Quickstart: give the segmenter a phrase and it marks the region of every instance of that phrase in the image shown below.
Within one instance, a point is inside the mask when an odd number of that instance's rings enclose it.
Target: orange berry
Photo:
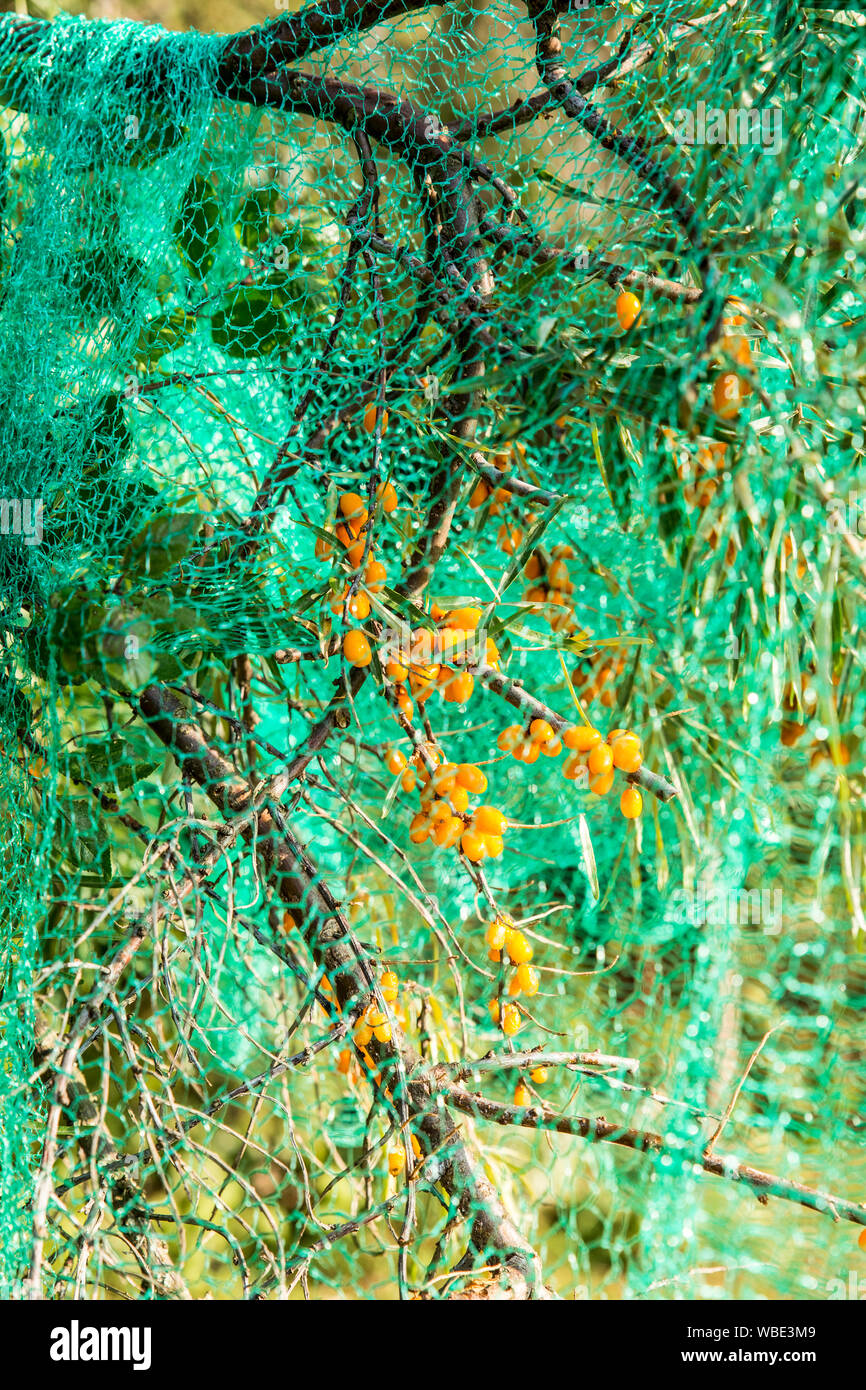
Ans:
[[[488,960],[494,963],[499,963],[501,960],[501,954],[500,950],[491,947],[488,951]]]
[[[482,794],[487,788],[487,778],[477,765],[463,763],[459,765],[457,775],[457,784],[473,794]]]
[[[341,495],[339,502],[340,513],[346,518],[347,523],[351,522],[351,528],[356,536],[368,519],[368,512],[363,498],[358,493],[348,492]]]
[[[416,774],[414,769],[406,767],[401,776],[401,783],[403,790],[407,793],[414,791],[416,784]]]
[[[714,383],[712,396],[713,400],[713,407],[717,415],[724,420],[734,419],[739,413],[746,393],[743,387],[743,383],[738,375],[732,372],[725,372],[720,375]]]
[[[343,642],[343,655],[350,664],[357,667],[364,667],[370,664],[372,657],[370,645],[364,633],[356,629],[352,629],[346,633]]]
[[[434,826],[448,822],[452,817],[451,811],[446,801],[441,799],[434,799],[431,805],[428,814]]]
[[[351,547],[357,540],[357,531],[343,524],[337,524],[335,532],[336,537],[344,547]]]
[[[567,592],[571,588],[567,566],[563,560],[555,560],[550,566],[547,572],[547,584],[552,589]]]
[[[601,743],[593,748],[589,753],[588,764],[590,774],[605,774],[613,767],[614,762],[612,749],[605,743]]]
[[[487,846],[484,836],[472,830],[465,830],[460,841],[463,852],[470,861],[479,862],[484,858],[487,852]]]
[[[483,613],[482,608],[475,606],[464,606],[446,613],[444,624],[446,628],[462,631],[474,631],[477,627]]]
[[[432,764],[435,767],[442,763],[444,756],[441,749],[435,743],[427,742],[417,749],[412,759],[418,767],[422,779],[426,781],[429,777],[428,764]]]
[[[491,1018],[494,1023],[498,1023],[500,1015],[500,1008],[498,999],[493,999],[488,1003],[488,1008]]]
[[[862,1250],[866,1251],[866,1227],[861,1229],[858,1238],[858,1245]]]
[[[548,1069],[544,1066],[533,1069],[530,1074],[531,1080],[538,1085],[543,1084],[548,1080],[549,1074]]]
[[[614,776],[613,769],[609,771],[597,774],[590,778],[590,790],[595,794],[600,796],[608,793],[613,784]]]
[[[322,537],[317,537],[314,546],[314,554],[317,559],[328,559],[332,558],[334,551],[333,545]]]
[[[397,693],[397,706],[399,710],[407,720],[411,720],[414,713],[414,704],[403,687],[400,687]]]
[[[516,759],[530,764],[535,762],[540,755],[541,749],[541,745],[533,740],[526,738],[522,738],[513,751],[513,755]]]
[[[413,666],[410,671],[409,682],[410,688],[417,696],[422,692],[426,695],[431,694],[441,668],[437,665],[423,667]]]
[[[398,1177],[403,1170],[405,1165],[405,1154],[403,1149],[399,1148],[390,1151],[388,1155],[388,1171],[392,1177]]]
[[[339,1054],[337,1064],[338,1069],[343,1075],[348,1074],[352,1066],[353,1060],[353,1055],[350,1049],[343,1049]]]
[[[623,792],[620,799],[620,810],[625,818],[632,819],[640,816],[642,808],[642,797],[640,792],[636,787],[628,786]]]
[[[522,1080],[518,1082],[513,1095],[513,1103],[515,1107],[524,1108],[531,1105],[531,1095],[529,1089]]]
[[[541,577],[543,570],[541,561],[537,553],[533,552],[529,557],[524,567],[524,575],[529,581]]]
[[[380,990],[383,998],[389,1003],[395,1002],[398,996],[399,982],[397,974],[391,970],[383,972],[380,981]]]
[[[378,486],[376,494],[377,500],[381,501],[383,511],[387,514],[390,514],[398,507],[399,501],[397,493],[392,483],[388,482]]]
[[[383,587],[387,577],[387,571],[385,565],[375,559],[370,559],[367,564],[365,572],[364,581],[367,588],[372,592],[378,592]]]
[[[583,752],[588,751],[601,743],[601,735],[600,731],[589,726],[583,725],[565,729],[562,733],[562,741],[568,749]]]
[[[392,1040],[392,1031],[390,1023],[385,1021],[373,1029],[375,1039],[381,1043],[386,1043]]]
[[[474,691],[474,676],[468,672],[463,672],[453,678],[444,688],[443,694],[446,701],[461,704],[468,701]]]
[[[416,1158],[422,1158],[422,1150],[419,1142],[417,1138],[413,1133],[410,1136],[411,1145],[413,1153]]]
[[[557,736],[541,745],[541,752],[544,756],[551,757],[557,757],[562,751],[563,741]]]
[[[347,562],[353,570],[357,570],[360,566],[363,560],[365,549],[365,541],[361,539],[352,544],[348,545],[345,554],[345,558]]]
[[[518,1032],[521,1026],[521,1017],[520,1012],[516,1005],[507,1002],[502,1009],[502,1030],[508,1036],[513,1036]]]
[[[477,807],[473,814],[472,821],[473,829],[483,834],[498,836],[502,835],[507,826],[507,820],[503,813],[493,806],[487,805]]]
[[[537,969],[524,962],[519,965],[515,976],[521,989],[528,997],[532,997],[538,993],[540,979]]]
[[[358,1022],[355,1028],[354,1037],[356,1044],[360,1047],[367,1046],[373,1038],[373,1030],[366,1021],[362,1017]]]
[[[582,759],[580,754],[576,752],[572,752],[566,758],[562,767],[563,776],[569,780],[573,780],[584,779],[588,774],[586,766]]]
[[[371,610],[371,606],[367,595],[362,591],[354,595],[350,600],[348,606],[348,613],[357,621],[364,621],[369,615]]]
[[[375,431],[377,410],[376,403],[370,400],[365,407],[363,419],[363,425],[366,432],[371,434]],[[388,422],[388,413],[386,409],[382,411],[380,430],[383,435],[386,431]]]
[[[394,749],[389,749],[385,760],[388,771],[395,775],[403,771],[407,768],[408,764],[406,757],[400,750]]]
[[[396,683],[402,683],[408,678],[408,668],[401,663],[393,660],[389,660],[386,665],[386,674],[388,678]]]
[[[473,509],[477,509],[485,503],[490,495],[490,489],[484,480],[478,479],[469,500],[469,506]]]
[[[455,763],[444,762],[432,772],[432,782],[437,793],[441,795],[449,793],[456,786],[458,767]]]
[[[533,955],[533,948],[523,933],[510,926],[506,931],[504,947],[513,964],[520,965],[529,962]]]
[[[485,935],[485,939],[489,947],[497,950],[501,950],[505,942],[507,932],[509,928],[508,924],[503,918],[499,917],[493,922],[487,925]]]
[[[428,837],[432,828],[429,818],[423,812],[419,812],[413,818],[410,824],[409,834],[410,840],[414,843],[423,843]]]
[[[625,732],[610,741],[614,766],[626,773],[636,772],[642,763],[642,757],[640,741],[636,735]]]
[[[632,327],[641,312],[641,302],[636,295],[627,291],[622,291],[617,298],[615,307],[617,318],[622,329],[626,331]]]
[[[437,844],[444,848],[452,848],[460,841],[465,830],[464,822],[459,815],[454,815],[449,820],[437,828],[434,838]]]
[[[554,737],[554,731],[552,726],[546,719],[540,718],[532,719],[529,730],[530,736],[534,741],[544,743]]]
[[[469,793],[464,786],[457,785],[451,791],[449,797],[453,810],[457,813],[461,815],[467,811],[469,802]]]
[[[504,850],[504,842],[501,836],[487,835],[484,836],[488,858],[496,858],[500,857]]]
[[[724,325],[740,326],[744,325],[746,321],[747,308],[741,300],[734,298],[728,301],[723,319]]]

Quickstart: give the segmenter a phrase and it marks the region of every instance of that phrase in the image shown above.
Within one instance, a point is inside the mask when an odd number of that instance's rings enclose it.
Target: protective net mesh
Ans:
[[[0,1258],[5,1295],[178,1298],[557,1295],[605,1298],[843,1297],[866,1271],[863,1230],[863,655],[864,171],[866,25],[860,12],[782,1],[416,7],[410,0],[329,0],[231,38],[86,19],[0,19],[3,161],[0,302],[0,796],[5,811],[0,899]]]

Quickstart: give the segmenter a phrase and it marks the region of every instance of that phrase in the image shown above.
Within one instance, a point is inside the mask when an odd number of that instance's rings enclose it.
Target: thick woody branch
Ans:
[[[448,1169],[441,1179],[472,1224],[471,1244],[476,1252],[491,1251],[514,1271],[530,1296],[540,1291],[541,1272],[538,1259],[512,1223],[493,1188],[461,1140],[448,1111],[436,1104],[436,1091],[429,1078],[412,1076],[419,1062],[394,1022],[391,1046],[370,1042],[369,1051],[381,1072],[378,1084],[390,1088],[394,1083],[382,1077],[393,1070],[396,1059],[407,1080],[400,1094],[430,1149],[447,1154]],[[306,851],[295,838],[274,805],[261,807],[256,818],[256,842],[267,877],[290,908],[297,908],[297,881],[303,882],[305,914],[301,926],[317,967],[325,971],[332,983],[341,1009],[355,1009],[375,988],[375,978],[359,952],[349,926]],[[142,716],[178,762],[185,775],[194,780],[227,817],[243,816],[250,804],[250,788],[219,753],[209,747],[199,727],[191,721],[185,707],[170,691],[151,685],[139,700]],[[253,838],[250,828],[244,828],[245,838]],[[288,770],[279,776],[282,782],[288,777]]]
[[[441,1089],[449,1105],[476,1119],[483,1119],[496,1123],[569,1135],[593,1142],[606,1142],[636,1151],[675,1160],[749,1189],[762,1201],[775,1197],[796,1203],[811,1210],[866,1227],[866,1204],[856,1203],[744,1164],[735,1157],[695,1154],[684,1147],[671,1144],[655,1132],[630,1128],[607,1120],[603,1117],[567,1116],[552,1114],[536,1107],[522,1108],[493,1101],[449,1083],[443,1078]]]

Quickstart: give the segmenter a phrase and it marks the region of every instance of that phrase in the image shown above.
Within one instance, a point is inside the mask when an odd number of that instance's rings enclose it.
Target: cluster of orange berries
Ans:
[[[693,468],[689,460],[681,457],[677,463],[677,474],[684,483],[683,498],[687,505],[697,507],[702,513],[709,506],[719,488],[719,475],[725,468],[726,444],[720,441],[708,440],[701,443],[698,447]]]
[[[748,379],[735,371],[728,370],[721,373],[714,382],[712,397],[714,410],[721,419],[733,420],[739,413],[752,388]],[[735,301],[729,307],[733,311],[724,316],[723,323],[725,331],[719,343],[719,353],[745,369],[751,369],[753,360],[749,342],[743,334],[733,331],[746,324],[747,319],[742,310],[744,306]]]
[[[613,785],[615,768],[626,774],[636,773],[642,765],[641,739],[631,731],[620,729],[611,730],[605,742],[599,730],[588,725],[566,727],[558,734],[545,718],[532,719],[527,732],[518,724],[509,725],[498,735],[497,746],[520,761],[533,763],[541,755],[557,758],[564,747],[570,751],[563,764],[563,775],[570,780],[579,780],[589,785],[590,791],[599,796],[607,794]],[[642,809],[642,797],[637,787],[629,786],[621,794],[620,810],[627,819],[638,818]]]
[[[533,948],[523,933],[519,931],[507,917],[499,916],[486,928],[485,937],[488,947],[488,959],[498,964],[504,959],[513,969],[507,992],[510,999],[501,1006],[498,998],[492,999],[488,1006],[491,1019],[507,1037],[514,1036],[523,1024],[519,1007],[511,1001],[523,994],[531,998],[539,991],[539,973],[530,963],[533,956]]]
[[[489,514],[493,516],[500,515],[511,499],[511,493],[507,489],[495,487],[483,478],[479,478],[469,499],[469,507],[476,510],[490,500]],[[526,447],[521,441],[514,441],[507,451],[495,454],[492,460],[492,465],[502,472],[507,472],[511,466],[526,461]]]
[[[471,862],[498,857],[503,853],[507,820],[503,813],[491,805],[482,805],[469,809],[469,796],[482,794],[487,788],[487,777],[475,764],[443,762],[439,748],[428,746],[414,757],[421,788],[421,809],[412,819],[409,830],[410,841],[419,845],[430,839],[439,847],[449,848],[458,845]],[[400,776],[405,790],[411,790],[414,785],[414,772],[407,765]]]
[[[813,684],[815,672],[814,667],[801,673],[798,683],[789,682],[784,691],[782,701],[783,720],[780,725],[779,734],[781,744],[789,748],[795,746],[807,732],[807,721],[813,717],[817,709],[818,696]],[[850,750],[844,743],[840,743],[835,753],[827,742],[813,739],[810,745],[810,766],[814,767],[828,759],[838,766],[846,766],[850,761],[851,755]],[[838,685],[840,677],[838,672],[833,675],[833,684]]]
[[[544,614],[553,632],[574,632],[577,626],[573,614],[571,596],[574,590],[574,584],[570,577],[566,561],[574,557],[573,548],[567,545],[558,545],[552,550],[549,561],[543,551],[537,550],[530,555],[524,567],[524,575],[531,583],[524,593],[524,601],[555,611]]]
[[[392,1033],[390,1022],[375,1000],[367,1008],[356,1024],[354,1038],[356,1045],[360,1048],[366,1048],[373,1039],[383,1044],[391,1041]],[[382,999],[389,1004],[397,1003],[399,991],[399,980],[394,970],[387,970],[382,974],[379,984]]]
[[[437,688],[446,702],[462,705],[468,701],[474,690],[474,676],[470,672],[448,664],[441,659],[450,653],[465,655],[482,615],[480,607],[468,606],[446,611],[434,603],[429,611],[437,626],[437,632],[423,627],[413,631],[409,652],[390,657],[385,666],[386,676],[394,683],[397,706],[410,720],[415,709],[409,691],[421,706]],[[495,667],[499,660],[499,651],[492,639],[487,638],[485,648],[485,661]]]
[[[601,651],[586,664],[579,665],[573,672],[572,681],[583,702],[588,703],[597,698],[604,708],[612,709],[616,702],[616,682],[623,672],[626,664],[626,655],[621,652],[612,657]]]
[[[355,1024],[354,1041],[368,1067],[373,1068],[375,1064],[367,1049],[371,1041],[386,1043],[391,1041],[392,1033],[391,1025],[387,1017],[376,1001],[372,1001]],[[397,973],[387,967],[380,977],[379,988],[382,999],[391,1006],[394,1017],[402,1028],[406,1029],[411,1025],[408,1010],[399,1004],[399,982]],[[352,1080],[358,1079],[361,1073],[352,1050],[346,1047],[338,1054],[337,1069]],[[329,983],[326,978],[320,987],[333,999]]]
[[[539,972],[529,964],[533,956],[533,948],[523,933],[519,931],[507,917],[499,916],[486,929],[485,937],[488,947],[488,960],[499,964],[504,957],[515,969],[508,987],[508,995],[513,999],[523,994],[532,998],[539,990]]]
[[[341,493],[338,504],[339,517],[334,530],[335,541],[343,547],[343,558],[353,572],[357,572],[362,563],[366,546],[364,534],[369,522],[369,514],[363,498],[356,492]],[[364,569],[363,586],[349,601],[348,612],[353,619],[362,623],[370,615],[371,607],[369,595],[381,591],[387,579],[387,568],[372,555],[372,550]],[[350,629],[343,638],[343,654],[352,665],[367,666],[372,659],[372,652],[366,635],[358,629]],[[398,507],[398,497],[392,483],[383,483],[378,487],[376,497],[386,515],[390,515]],[[334,544],[320,535],[315,541],[315,556],[320,559],[332,559],[335,552]],[[330,602],[331,611],[336,615],[342,613],[349,586],[344,584],[341,590],[334,593]]]
[[[490,483],[483,478],[479,478],[469,499],[470,508],[475,510],[489,502],[489,515],[499,517],[513,497],[509,490]],[[522,527],[504,520],[497,531],[497,546],[502,553],[509,556],[515,555],[523,543],[524,533]],[[526,447],[522,442],[516,441],[509,446],[509,451],[495,454],[491,462],[503,473],[526,460]],[[533,524],[535,517],[533,513],[524,509],[522,515],[526,524]]]
[[[677,454],[676,463],[677,476],[683,483],[682,497],[687,506],[697,508],[702,515],[706,511],[719,489],[720,483],[719,475],[724,471],[726,464],[726,446],[723,442],[709,439],[700,442],[694,461],[681,452],[681,442],[674,430],[664,428],[663,433],[670,447]],[[709,548],[714,551],[718,548],[722,534],[721,528],[715,524],[707,533],[706,538]],[[725,559],[728,566],[734,562],[738,546],[732,536],[728,542]]]

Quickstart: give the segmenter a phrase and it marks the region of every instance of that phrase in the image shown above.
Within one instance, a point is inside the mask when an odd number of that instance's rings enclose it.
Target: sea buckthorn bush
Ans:
[[[825,1298],[863,1253],[864,769],[864,195],[862,15],[758,0],[738,4],[425,6],[409,2],[256,10],[242,35],[178,35],[124,21],[0,15],[0,339],[0,779],[6,811],[0,915],[0,1293],[59,1299]]]

